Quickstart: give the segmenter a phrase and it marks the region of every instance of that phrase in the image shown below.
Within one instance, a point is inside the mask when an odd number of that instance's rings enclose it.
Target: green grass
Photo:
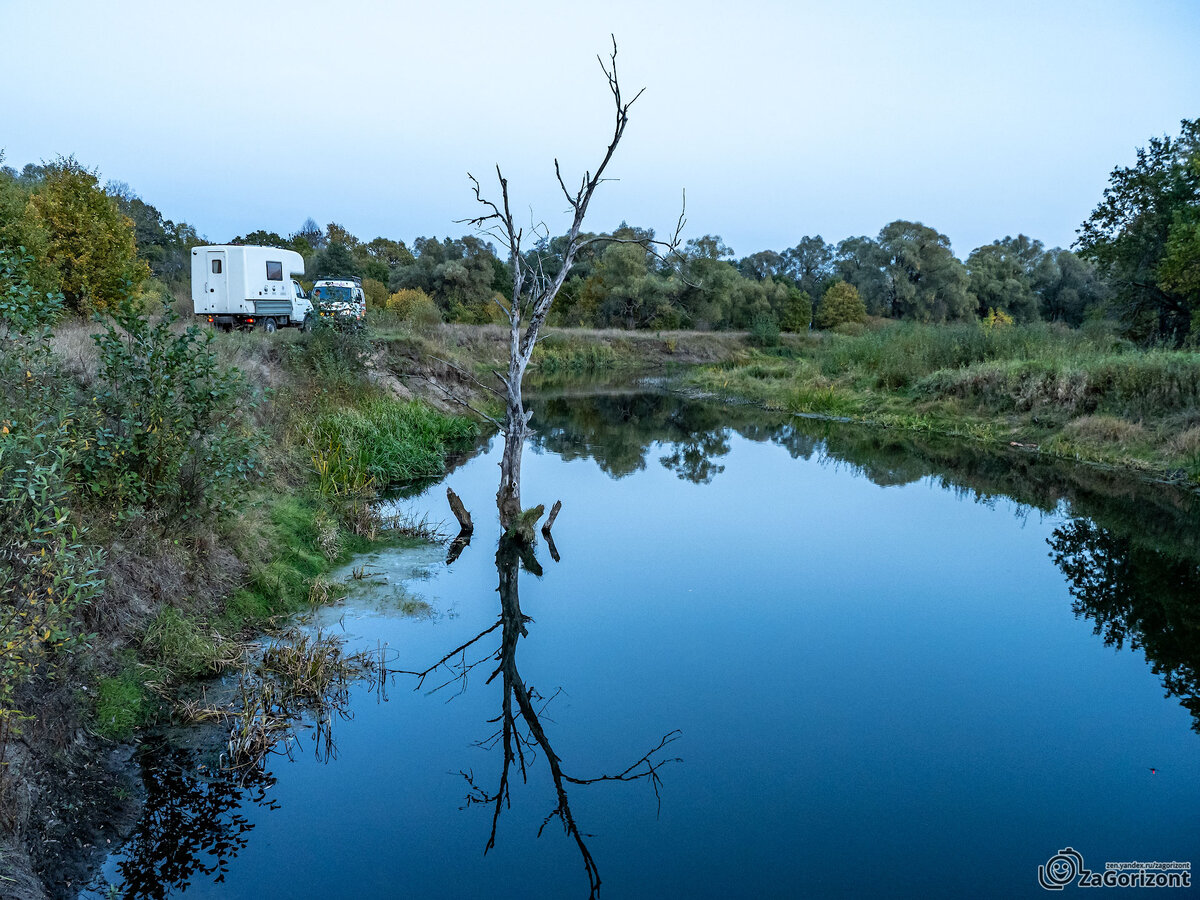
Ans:
[[[634,360],[627,355],[618,353],[610,344],[575,339],[556,335],[541,342],[535,348],[531,363],[543,375],[571,374],[575,375],[605,372],[632,365]]]
[[[353,405],[337,408],[318,417],[310,438],[322,493],[328,495],[349,495],[443,474],[447,452],[467,447],[478,433],[477,425],[464,418],[446,416],[417,401],[402,402],[386,397],[379,397]]]
[[[859,335],[818,334],[769,351],[738,354],[725,363],[694,371],[689,382],[707,392],[787,411],[839,417],[897,428],[965,436],[976,440],[1020,443],[1053,455],[1200,480],[1200,376],[1200,355],[1185,351],[1141,350],[1101,328],[1075,330],[1044,324],[989,329],[980,325],[931,326],[906,323],[875,328]]]
[[[330,572],[333,562],[323,554],[317,544],[321,533],[319,519],[320,505],[316,499],[293,495],[280,498],[271,504],[267,521],[260,536],[261,543],[270,549],[263,558],[248,560],[250,572],[246,585],[230,598],[218,624],[223,633],[236,633],[274,618],[301,610],[307,606],[312,579]],[[367,540],[345,533],[342,537],[338,561],[366,548]]]
[[[121,667],[117,675],[100,679],[95,710],[95,731],[102,736],[115,740],[126,740],[136,729],[149,721],[155,705],[144,685],[146,681],[156,680],[159,673],[137,662],[135,654],[126,652],[117,657]]]
[[[213,627],[174,606],[165,605],[146,630],[142,642],[142,658],[168,668],[174,677],[194,678],[218,673],[233,661],[232,647]]]

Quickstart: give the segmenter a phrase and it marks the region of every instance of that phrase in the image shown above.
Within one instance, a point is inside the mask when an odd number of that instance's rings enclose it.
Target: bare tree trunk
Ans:
[[[492,421],[503,429],[505,439],[497,501],[500,523],[505,531],[514,535],[521,524],[521,540],[532,541],[532,522],[522,521],[521,488],[521,458],[531,415],[523,406],[522,381],[552,303],[571,270],[580,247],[600,239],[580,237],[581,227],[594,192],[604,180],[604,173],[624,133],[629,110],[641,92],[629,100],[623,99],[617,75],[615,38],[608,64],[600,60],[614,104],[613,135],[596,169],[584,173],[574,194],[568,189],[555,159],[555,176],[573,214],[557,272],[551,275],[543,265],[542,251],[536,247],[530,257],[522,247],[523,229],[517,225],[511,208],[507,180],[496,166],[501,195],[498,203],[484,197],[479,180],[470,175],[476,200],[485,207],[485,213],[466,221],[498,240],[507,251],[513,279],[511,301],[497,301],[510,323],[510,358],[506,375],[497,374],[503,384],[506,409],[503,423]],[[544,226],[534,225],[533,234],[544,242],[550,237]],[[670,246],[673,252],[684,221],[682,213]],[[650,239],[638,243],[664,244]]]
[[[523,407],[522,383],[527,361],[521,351],[521,336],[520,323],[514,319],[511,328],[510,362],[508,374],[505,380],[506,398],[506,409],[504,425],[504,450],[500,464],[501,474],[497,498],[497,504],[501,527],[506,532],[513,532],[523,511],[521,503],[521,467],[524,442],[528,432],[529,414]]]

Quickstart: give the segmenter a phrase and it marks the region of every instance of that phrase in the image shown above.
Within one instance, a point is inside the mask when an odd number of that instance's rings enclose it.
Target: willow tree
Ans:
[[[511,208],[508,183],[499,166],[495,167],[501,195],[498,202],[485,197],[478,179],[469,174],[476,199],[487,211],[466,222],[495,238],[506,251],[512,274],[511,302],[498,301],[509,322],[509,363],[506,373],[496,373],[502,382],[505,413],[503,422],[493,420],[502,430],[505,440],[497,502],[502,528],[529,541],[532,535],[532,526],[539,514],[524,516],[521,501],[521,470],[522,452],[532,413],[523,407],[522,382],[552,304],[570,273],[580,248],[597,241],[622,242],[618,237],[581,237],[582,226],[591,200],[624,134],[630,109],[642,91],[627,100],[623,97],[617,74],[617,48],[615,40],[607,63],[598,56],[613,102],[615,115],[612,136],[596,168],[583,174],[575,191],[569,190],[557,159],[553,160],[556,178],[573,216],[561,247],[561,265],[548,272],[540,252],[527,253],[522,243],[527,237],[525,229],[517,225]],[[531,227],[528,238],[535,244],[549,237],[543,228]],[[637,239],[624,241],[673,247],[674,243]],[[675,238],[684,223],[681,215]]]

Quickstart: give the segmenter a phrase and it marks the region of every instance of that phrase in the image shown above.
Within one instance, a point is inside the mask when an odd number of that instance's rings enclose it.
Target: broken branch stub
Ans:
[[[562,507],[562,503],[560,499],[554,503],[546,521],[542,526],[541,531],[546,538],[550,538],[550,533],[554,523]]]
[[[460,532],[468,534],[473,533],[473,523],[470,515],[458,495],[454,492],[452,488],[447,487],[447,497],[452,511],[459,523],[460,527]]]

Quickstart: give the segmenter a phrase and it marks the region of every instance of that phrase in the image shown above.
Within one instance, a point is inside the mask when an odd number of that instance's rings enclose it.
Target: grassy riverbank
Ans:
[[[888,427],[954,435],[991,443],[1016,443],[1058,457],[1115,466],[1157,476],[1200,482],[1200,354],[1181,350],[1142,350],[1103,329],[1073,330],[1047,325],[989,328],[983,325],[929,326],[907,323],[878,327],[859,334],[814,333],[785,346],[747,351],[719,364],[702,367],[687,376],[687,384],[702,391],[771,408],[836,417]]]
[[[131,789],[120,766],[106,764],[112,748],[150,724],[187,720],[182,699],[192,681],[243,666],[249,639],[280,624],[287,615],[340,596],[328,572],[374,542],[427,534],[423,524],[383,520],[371,500],[383,489],[443,474],[449,454],[471,447],[479,426],[411,396],[399,396],[372,376],[371,357],[378,347],[365,337],[320,329],[316,333],[203,335],[167,318],[137,316],[102,324],[63,320],[51,327],[25,323],[10,292],[5,310],[12,347],[3,381],[8,409],[0,419],[0,520],[10,537],[9,567],[0,573],[5,603],[17,613],[5,622],[0,712],[0,826],[17,840],[0,856],[0,883],[38,871],[52,894],[77,876],[101,830],[111,827]]]

